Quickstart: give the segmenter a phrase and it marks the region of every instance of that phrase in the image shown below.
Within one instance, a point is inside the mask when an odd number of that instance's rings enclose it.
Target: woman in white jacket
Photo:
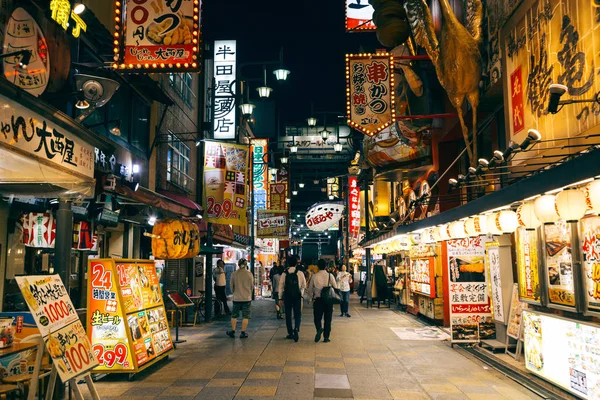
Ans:
[[[340,291],[341,297],[341,302],[340,306],[341,316],[352,317],[348,312],[349,304],[350,288],[350,284],[352,283],[352,278],[351,274],[347,272],[347,268],[346,265],[342,265],[341,270],[337,276],[337,285]]]

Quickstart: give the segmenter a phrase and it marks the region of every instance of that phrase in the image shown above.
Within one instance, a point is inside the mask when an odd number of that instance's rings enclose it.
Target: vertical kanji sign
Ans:
[[[388,53],[379,53],[375,54],[350,54],[346,56],[347,104],[348,125],[369,136],[373,136],[395,122],[395,109],[394,78],[393,65],[394,61],[393,56]]]
[[[223,140],[235,139],[236,131],[236,71],[237,49],[235,40],[219,40],[214,42],[214,90],[213,119],[214,139]]]
[[[349,192],[349,232],[351,237],[357,237],[360,232],[360,189],[358,185],[358,180],[356,176],[351,176],[348,178]]]
[[[68,293],[59,275],[43,275],[41,276],[23,276],[15,278],[45,343],[46,347],[62,381],[66,382],[89,371],[99,364],[92,351],[91,344],[86,334],[85,330],[71,301]]]
[[[254,211],[267,209],[268,177],[268,139],[251,139],[252,156],[253,184]]]
[[[523,130],[525,126],[524,113],[523,90],[522,73],[520,65],[510,76],[511,85],[510,89],[512,108],[512,123],[513,133],[516,134]]]
[[[112,65],[114,69],[145,70],[150,72],[187,71],[195,71],[199,70],[200,28],[200,12],[201,4],[200,0],[115,0],[114,61]]]

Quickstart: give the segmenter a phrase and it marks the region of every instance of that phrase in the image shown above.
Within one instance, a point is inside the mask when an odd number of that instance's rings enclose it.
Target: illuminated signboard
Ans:
[[[253,182],[254,204],[254,208],[255,212],[260,209],[267,209],[268,170],[268,139],[251,139],[252,154],[253,160]]]
[[[360,232],[360,189],[358,185],[358,181],[357,177],[352,176],[348,178],[349,190],[349,230],[350,236],[356,237]]]
[[[115,69],[128,69],[167,72],[168,71],[195,71],[199,70],[200,32],[199,26],[201,2],[197,0],[180,0],[176,1],[152,0],[115,0],[114,61],[112,65]]]
[[[70,26],[72,26],[71,33],[73,37],[78,38],[80,35],[81,31],[86,31],[87,25],[79,15],[75,13],[75,10],[71,8],[70,0],[51,0],[50,2],[51,18],[61,26],[66,32]]]
[[[394,62],[394,57],[388,53],[379,53],[375,54],[352,54],[346,55],[347,105],[348,124],[368,136],[373,136],[389,126],[395,121],[395,88],[393,68]]]
[[[370,5],[368,0],[346,0],[346,32],[361,31],[372,31],[376,29],[376,27],[372,19],[373,19],[374,8]]]
[[[220,40],[214,42],[214,78],[215,86],[214,91],[215,97],[213,107],[213,111],[214,139],[224,140],[235,139],[236,135],[236,69],[237,49],[235,40]]]
[[[288,210],[258,210],[257,217],[257,238],[266,238],[287,239],[289,238],[288,229]]]

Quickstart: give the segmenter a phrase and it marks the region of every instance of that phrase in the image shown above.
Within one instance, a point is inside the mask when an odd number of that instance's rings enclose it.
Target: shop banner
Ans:
[[[486,245],[486,263],[488,276],[488,280],[490,284],[490,290],[493,319],[505,325],[506,322],[506,317],[504,311],[500,266],[500,250],[498,242],[488,242]]]
[[[522,326],[522,314],[523,310],[528,308],[527,304],[520,301],[519,296],[519,291],[518,284],[514,283],[513,287],[507,330],[507,335],[513,339],[518,340],[522,338],[521,328]]]
[[[516,232],[517,274],[518,272],[519,297],[521,301],[533,304],[541,304],[541,293],[539,277],[539,272],[538,241],[539,235],[537,230],[527,230],[523,227],[519,227]]]
[[[21,216],[17,223],[17,231],[20,232],[21,242],[24,246],[39,248],[54,248],[56,236],[56,221],[52,213],[26,213],[21,215]]]
[[[205,141],[203,207],[206,221],[218,224],[228,224],[238,226],[248,226],[246,211],[248,206],[247,181],[249,154],[249,146],[210,141]]]
[[[434,257],[428,257],[426,258],[411,258],[410,263],[410,288],[411,292],[432,298],[436,298],[435,283]]]
[[[583,274],[585,293],[585,300],[586,310],[596,312],[600,312],[600,217],[596,216],[590,216],[580,220],[580,237],[583,260]]]
[[[553,224],[548,224],[543,226],[544,232],[544,254],[548,292],[548,300],[550,304],[573,307],[575,306],[575,298],[573,268],[571,246],[571,225],[563,221],[559,221]]]
[[[99,364],[92,351],[92,347],[66,289],[59,275],[45,275],[41,276],[30,276],[14,277],[33,316],[53,363],[56,367],[61,380],[65,382],[89,371]]]
[[[253,185],[253,189],[254,211],[267,209],[268,177],[268,139],[250,139],[252,154],[252,169],[253,177],[252,181]]]
[[[277,182],[269,185],[269,210],[288,210],[288,205],[287,201],[288,195],[288,182]]]
[[[288,225],[288,210],[258,210],[257,217],[257,238],[266,238],[287,239],[289,238]]]
[[[152,253],[155,258],[171,260],[176,259],[187,259],[192,258],[198,255],[200,251],[200,235],[198,225],[187,221],[173,220],[162,220],[155,223],[152,233]]]
[[[237,90],[236,85],[237,77],[236,73],[237,63],[237,44],[235,40],[219,40],[214,42],[214,71],[213,82],[215,82],[213,112],[213,127],[214,139],[223,140],[231,140],[236,138],[236,98]]]
[[[94,147],[89,145],[82,140],[55,124],[48,121],[40,115],[23,106],[10,98],[0,95],[0,102],[2,106],[0,110],[0,124],[3,133],[0,137],[0,146],[14,149],[19,152],[23,152],[34,156],[52,164],[60,166],[89,178],[94,178]]]
[[[200,13],[201,5],[199,0],[181,0],[177,1],[161,0],[123,0],[115,2],[115,38],[114,51],[118,61],[113,64],[114,68],[143,70],[148,72],[187,71],[195,71],[199,70],[200,29]]]
[[[317,203],[310,207],[305,216],[305,221],[308,228],[312,231],[319,231],[317,232],[325,231],[332,227],[340,221],[344,214],[345,206],[338,202],[324,202],[322,203]]]
[[[346,32],[367,31],[374,31],[376,27],[373,21],[374,8],[370,5],[368,0],[346,0]]]
[[[347,102],[348,124],[368,136],[373,136],[395,122],[395,101],[394,92],[395,88],[393,68],[393,56],[387,53],[379,53],[375,54],[346,55]]]
[[[350,176],[348,179],[349,197],[349,232],[351,237],[357,237],[360,232],[360,189],[358,183],[358,178],[354,176]]]
[[[575,321],[523,309],[524,349],[525,363],[527,370],[564,389],[580,398],[594,400],[600,398],[600,348],[598,341],[600,334],[600,327],[585,322]]]
[[[482,340],[495,338],[495,325],[493,321],[490,305],[488,282],[484,264],[485,252],[485,241],[479,237],[445,241],[447,248],[447,263],[449,282],[449,301],[452,338],[452,342],[477,342]]]
[[[92,342],[94,351],[100,364],[94,371],[133,371],[171,349],[172,345],[160,287],[159,267],[152,261],[143,261],[100,259],[89,261],[88,304],[88,334]]]

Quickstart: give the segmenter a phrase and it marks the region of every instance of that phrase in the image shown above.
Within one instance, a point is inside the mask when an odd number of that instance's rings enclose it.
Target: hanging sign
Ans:
[[[596,216],[590,216],[580,220],[581,247],[583,258],[583,277],[585,284],[585,298],[586,310],[591,311],[600,312],[600,217]]]
[[[75,38],[79,38],[81,31],[86,32],[87,28],[87,24],[83,20],[80,15],[76,14],[72,8],[69,0],[51,0],[50,3],[51,18],[61,26],[66,32],[70,26],[72,26],[71,35]]]
[[[343,215],[345,208],[343,204],[335,202],[324,202],[322,203],[317,203],[310,207],[305,217],[307,227],[313,231],[324,231],[330,228],[340,221]]]
[[[491,312],[487,277],[484,266],[485,250],[485,244],[481,237],[445,241],[447,248],[447,263],[449,282],[448,292],[450,308],[450,319],[453,342],[478,342],[482,340],[495,338],[495,325],[493,321]]]
[[[235,139],[236,135],[236,96],[237,92],[236,85],[236,74],[237,46],[235,40],[219,40],[214,42],[214,85],[213,124],[214,139],[224,140]]]
[[[349,230],[350,236],[357,237],[360,232],[360,189],[358,185],[358,180],[356,176],[351,176],[348,178],[349,194]]]
[[[286,200],[288,197],[288,182],[277,182],[279,183],[269,184],[269,210],[288,210],[288,204]]]
[[[155,223],[152,233],[152,253],[155,258],[168,260],[179,259],[187,259],[192,258],[199,254],[200,248],[200,236],[198,226],[190,222],[175,220],[162,220]]]
[[[208,223],[229,224],[237,226],[248,226],[246,213],[248,200],[247,191],[247,178],[249,155],[249,150],[248,146],[210,141],[205,141],[204,168],[204,189],[203,204],[204,216]]]
[[[5,79],[35,96],[41,95],[47,87],[50,74],[50,63],[47,43],[43,33],[37,23],[29,13],[20,7],[14,10],[11,15],[6,26],[6,31],[4,36],[3,49],[4,54],[24,50],[30,50],[31,56],[27,68],[19,68],[22,56],[12,56],[3,58],[3,67]]]
[[[257,238],[266,238],[287,239],[289,238],[288,227],[288,210],[258,210],[257,215]]]
[[[200,31],[200,14],[201,2],[197,0],[115,0],[115,43],[114,47],[115,61],[112,68],[142,70],[150,72],[187,71],[199,71]]]
[[[500,271],[500,261],[499,242],[488,242],[486,245],[486,263],[489,276],[491,301],[494,320],[495,320],[504,324],[506,322],[505,318]]]
[[[268,139],[251,139],[252,158],[254,206],[254,211],[267,209],[268,170]]]
[[[395,121],[395,97],[394,92],[395,88],[393,68],[394,62],[394,57],[388,53],[379,53],[375,54],[352,54],[346,55],[347,105],[348,124],[368,136],[373,136],[389,126]]]
[[[544,254],[547,279],[548,297],[549,303],[564,306],[575,307],[575,298],[574,281],[571,246],[571,225],[561,220],[553,224],[544,225]]]
[[[17,229],[21,234],[21,243],[26,246],[37,248],[54,248],[56,236],[56,221],[52,213],[27,213],[22,214],[17,224]]]
[[[368,0],[346,0],[346,32],[365,31],[372,31],[376,29],[376,27],[373,21],[374,8],[370,5]]]
[[[538,252],[537,245],[539,236],[537,230],[527,230],[523,227],[519,227],[516,232],[517,271],[518,275],[519,295],[520,300],[528,303],[537,304],[541,304],[538,259]]]
[[[92,347],[84,328],[70,299],[67,291],[59,275],[44,275],[42,276],[23,276],[15,278],[43,339],[49,354],[55,366],[62,381],[65,382],[89,371],[99,364],[92,351]]]

